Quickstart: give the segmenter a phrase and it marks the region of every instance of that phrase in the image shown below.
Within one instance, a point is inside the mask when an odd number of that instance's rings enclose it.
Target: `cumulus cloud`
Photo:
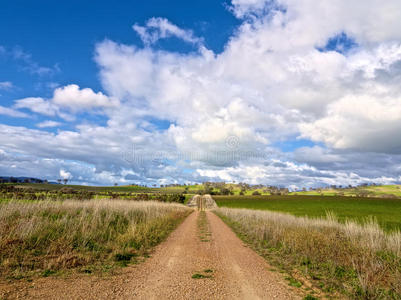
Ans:
[[[144,48],[106,40],[96,45],[95,56],[104,93],[71,85],[55,89],[52,99],[30,98],[16,100],[15,108],[25,108],[51,117],[73,114],[83,110],[90,112],[101,110],[107,120],[105,126],[80,124],[74,130],[55,133],[3,125],[0,132],[0,142],[5,151],[40,157],[61,159],[60,165],[73,160],[85,165],[83,181],[88,182],[89,174],[100,181],[135,180],[142,178],[144,182],[231,180],[295,186],[315,186],[321,184],[355,184],[365,182],[391,183],[400,181],[401,161],[401,141],[399,133],[401,121],[401,34],[399,30],[401,7],[400,1],[390,0],[385,3],[377,0],[362,1],[312,2],[308,0],[233,0],[230,9],[242,22],[219,54],[205,48],[200,38],[162,18],[152,18],[143,27],[137,24],[133,27],[145,44]],[[198,51],[185,54],[151,48],[159,39],[175,37],[198,46]],[[297,138],[309,139],[317,144],[285,153],[274,147],[276,143]],[[326,43],[339,36],[339,45],[331,49]],[[232,152],[248,154],[226,160]],[[134,157],[126,159],[126,149],[133,149]],[[76,181],[80,175],[68,168]],[[157,124],[163,121],[170,125],[159,128]],[[351,40],[352,49],[342,43]],[[42,144],[35,143],[38,139],[47,141]]]
[[[85,111],[90,111],[96,109],[104,109],[118,107],[119,102],[116,98],[108,97],[101,92],[95,93],[91,88],[85,88],[81,89],[78,85],[73,84],[55,89],[52,99],[46,99],[39,97],[31,97],[20,99],[15,101],[14,107],[19,109],[24,108],[31,110],[33,112],[48,116],[59,116],[66,120],[72,120],[73,116],[69,112],[75,113]]]
[[[300,128],[302,135],[315,141],[322,141],[330,146],[341,149],[353,149],[363,151],[369,151],[395,153],[401,153],[401,138],[398,136],[401,129],[401,98],[392,98],[387,96],[383,98],[372,97],[371,95],[362,94],[358,95],[347,96],[329,105],[326,116],[311,123],[306,123],[300,124]]]
[[[166,18],[151,18],[146,22],[145,26],[141,26],[137,24],[133,25],[133,29],[140,37],[145,45],[150,45],[155,43],[159,40],[171,37],[175,37],[180,39],[186,42],[194,44],[202,44],[203,40],[195,36],[191,30],[187,30],[183,29],[172,23]]]
[[[85,88],[81,89],[78,85],[73,84],[58,88],[54,92],[53,98],[51,100],[54,104],[63,107],[67,107],[74,111],[82,109],[101,108],[114,107],[118,105],[118,100],[116,99],[110,98],[100,92],[96,93],[90,88]]]

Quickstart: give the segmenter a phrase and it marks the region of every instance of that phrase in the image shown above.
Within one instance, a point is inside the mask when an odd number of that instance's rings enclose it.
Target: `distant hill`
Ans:
[[[48,180],[37,179],[39,178],[25,177],[20,177],[4,176],[0,176],[0,183],[46,183],[47,181]]]

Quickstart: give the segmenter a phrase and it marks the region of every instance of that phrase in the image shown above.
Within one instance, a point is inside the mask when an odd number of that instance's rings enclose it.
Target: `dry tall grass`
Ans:
[[[303,271],[316,285],[321,287],[328,292],[339,291],[352,298],[371,299],[401,299],[401,232],[385,233],[373,219],[369,220],[363,225],[349,221],[344,224],[337,221],[334,215],[328,214],[327,218],[313,219],[293,216],[288,214],[266,211],[220,208],[215,211],[244,239],[249,242],[259,251],[273,262],[293,273]]]
[[[117,264],[123,264],[142,255],[153,246],[162,240],[191,210],[180,204],[169,204],[149,201],[145,202],[117,200],[101,200],[71,201],[58,202],[14,202],[0,203],[0,274],[16,278],[40,272],[45,275],[58,270],[80,267],[87,272],[91,272],[91,268],[110,267]]]

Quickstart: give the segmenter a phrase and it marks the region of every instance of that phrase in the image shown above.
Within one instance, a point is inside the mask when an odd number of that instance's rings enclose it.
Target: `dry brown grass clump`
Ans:
[[[401,232],[385,233],[373,219],[362,225],[350,221],[343,224],[337,221],[336,217],[330,214],[325,218],[313,219],[293,216],[288,214],[266,211],[220,208],[215,211],[245,240],[253,245],[258,251],[269,259],[273,264],[278,265],[294,275],[301,271],[317,286],[329,293],[340,292],[353,298],[368,299],[401,299]]]
[[[88,200],[90,201],[36,202],[6,202],[0,203],[0,274],[7,277],[18,278],[38,273],[46,276],[54,272],[67,269],[76,268],[86,272],[99,269],[108,269],[116,265],[123,265],[146,253],[152,247],[161,241],[191,210],[180,204],[169,204],[149,201],[145,202],[117,200]]]

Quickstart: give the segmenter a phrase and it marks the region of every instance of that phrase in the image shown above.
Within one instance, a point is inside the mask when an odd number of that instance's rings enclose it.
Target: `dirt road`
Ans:
[[[144,263],[123,269],[121,274],[106,277],[82,276],[67,279],[52,277],[38,279],[30,283],[24,282],[18,282],[11,285],[0,284],[0,298],[11,299],[16,298],[45,299],[300,299],[298,292],[285,283],[279,273],[271,272],[265,260],[244,245],[228,227],[215,215],[211,212],[196,212],[189,216],[170,236],[166,241],[157,247],[151,258],[147,259]]]

